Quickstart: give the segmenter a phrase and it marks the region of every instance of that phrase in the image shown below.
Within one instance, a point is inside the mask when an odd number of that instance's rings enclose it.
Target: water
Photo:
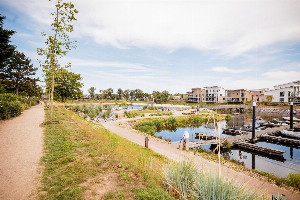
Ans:
[[[257,145],[283,150],[285,151],[283,157],[269,157],[265,155],[261,155],[248,151],[236,149],[232,149],[227,152],[222,152],[222,157],[228,157],[231,159],[235,159],[241,162],[244,162],[246,167],[250,169],[254,169],[265,172],[271,173],[279,177],[286,177],[291,172],[296,173],[300,173],[300,149],[298,148],[289,147],[271,143],[263,142],[258,142]]]
[[[141,109],[144,107],[142,106],[130,105],[126,106],[114,105],[106,105],[109,106],[113,109],[116,110],[118,110],[120,106],[121,107],[124,109],[132,110],[133,109]]]
[[[207,133],[208,135],[212,135],[216,136],[217,132],[216,134],[217,131],[215,131],[213,123],[211,123],[206,126],[207,125],[202,125],[198,127],[192,127],[194,126],[188,127],[179,127],[173,130],[163,130],[154,134],[157,136],[161,136],[163,140],[164,139],[171,139],[171,142],[177,142],[181,140],[183,135],[184,131],[188,131],[190,135],[189,140],[192,141],[197,141],[199,140],[195,138],[195,134],[194,133],[198,132]],[[218,123],[221,129],[221,137],[229,137],[232,135],[227,135],[222,133],[222,128],[224,128],[228,125],[226,125],[226,121],[225,121],[218,122]]]
[[[237,160],[244,163],[247,168],[265,172],[271,173],[279,177],[286,177],[291,172],[296,173],[300,173],[300,148],[295,148],[287,146],[276,144],[264,142],[258,142],[257,145],[265,146],[276,149],[284,150],[285,152],[282,157],[271,157],[264,155],[262,155],[249,151],[237,149],[232,149],[228,151],[222,153],[222,157],[226,157],[228,158]],[[183,135],[184,131],[188,131],[190,134],[190,141],[198,141],[194,138],[193,138],[191,133],[200,132],[205,132],[211,135],[216,135],[216,133],[213,124],[208,124],[208,126],[202,125],[198,127],[191,127],[177,128],[174,130],[165,130],[155,133],[156,136],[162,136],[162,140],[163,139],[171,138],[171,142],[176,142],[181,140]],[[252,117],[252,113],[245,113],[243,114],[233,116],[232,120],[228,122],[224,121],[219,122],[221,129],[229,126],[237,126],[250,125]],[[256,116],[259,116],[265,120],[270,122],[274,117],[282,121],[282,115],[274,113],[267,114],[263,113],[256,113]],[[210,150],[210,145],[202,145],[203,148]],[[230,135],[222,134],[221,133],[221,137],[230,137]]]

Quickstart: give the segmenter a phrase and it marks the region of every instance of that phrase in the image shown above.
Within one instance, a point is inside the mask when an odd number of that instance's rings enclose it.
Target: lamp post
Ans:
[[[252,107],[253,105],[253,109],[252,122],[252,141],[256,140],[255,139],[255,120],[256,122],[255,117],[256,119],[255,114],[255,110],[256,102],[253,102]]]
[[[290,129],[293,129],[293,102],[290,102]]]

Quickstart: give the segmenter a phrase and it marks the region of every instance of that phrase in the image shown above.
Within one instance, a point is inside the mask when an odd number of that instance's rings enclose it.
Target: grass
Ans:
[[[204,166],[196,166],[191,160],[185,159],[178,162],[171,162],[165,166],[163,173],[163,178],[165,186],[172,195],[182,199],[198,199],[202,200],[225,199],[229,200],[232,199],[243,199],[247,200],[254,199],[263,199],[265,198],[262,194],[257,194],[255,190],[248,189],[242,184],[237,182],[232,179],[229,179],[221,175],[221,176],[216,172],[203,167]]]
[[[159,118],[150,118],[144,119],[138,122],[134,125],[134,129],[141,131],[154,137],[154,133],[161,130],[166,129],[176,129],[176,127],[186,127],[191,125],[192,126],[199,126],[208,121],[213,122],[213,116],[208,114],[204,114],[202,115],[198,115],[179,117]],[[216,120],[217,121],[223,118],[223,115],[216,115],[214,116]]]
[[[116,135],[92,123],[86,121],[74,113],[66,110],[62,107],[54,108],[54,120],[60,122],[57,124],[44,125],[44,155],[41,162],[44,167],[41,182],[42,183],[39,194],[40,199],[72,199],[101,198],[96,190],[92,190],[101,183],[101,178],[109,175],[117,174],[114,179],[115,186],[111,191],[107,191],[104,197],[108,199],[113,196],[116,199],[125,199],[140,195],[140,190],[146,190],[153,187],[160,191],[161,181],[161,170],[166,158],[148,149],[142,147]],[[49,111],[46,111],[46,121],[49,121]]]

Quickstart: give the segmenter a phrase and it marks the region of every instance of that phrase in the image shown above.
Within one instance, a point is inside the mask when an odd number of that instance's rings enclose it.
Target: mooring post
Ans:
[[[147,137],[145,137],[145,147],[148,148],[148,144],[149,138]]]
[[[290,102],[290,129],[293,129],[293,102]]]
[[[255,114],[255,110],[256,102],[253,102],[252,107],[253,105],[253,109],[252,122],[252,139],[254,142],[255,138],[255,124],[256,120],[255,117],[256,119]]]

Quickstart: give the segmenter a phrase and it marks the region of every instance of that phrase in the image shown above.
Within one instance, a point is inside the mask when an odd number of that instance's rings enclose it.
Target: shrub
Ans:
[[[175,127],[176,125],[176,118],[172,117],[171,117],[167,119],[167,127]]]
[[[289,174],[286,179],[287,184],[298,189],[300,189],[300,174],[289,173]]]
[[[8,102],[4,101],[0,101],[0,119],[11,119],[9,118],[15,117],[21,114],[22,108],[21,104],[18,102],[14,102],[12,101]]]
[[[205,168],[200,166],[195,166],[195,164],[189,160],[186,159],[179,162],[171,162],[165,165],[163,173],[163,182],[165,186],[169,193],[181,199],[204,199],[208,200],[213,199],[254,199],[259,198],[255,191],[252,191],[246,188],[244,185],[233,180],[219,175],[218,173]]]

